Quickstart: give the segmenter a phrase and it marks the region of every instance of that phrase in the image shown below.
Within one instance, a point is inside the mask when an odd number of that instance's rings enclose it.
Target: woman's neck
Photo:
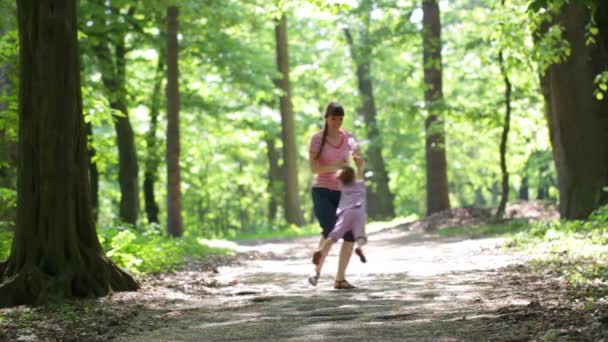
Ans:
[[[340,129],[332,130],[333,129],[328,129],[327,134],[330,137],[335,138],[340,136]]]

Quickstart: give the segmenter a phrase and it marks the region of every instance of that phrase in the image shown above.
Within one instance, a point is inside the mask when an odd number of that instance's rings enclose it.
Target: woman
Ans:
[[[311,171],[314,175],[312,187],[312,196],[315,216],[316,216],[322,229],[322,237],[319,243],[320,248],[334,227],[337,219],[336,212],[340,198],[340,193],[338,181],[335,176],[336,172],[343,166],[348,165],[349,155],[360,159],[360,152],[355,137],[341,128],[344,116],[344,110],[342,106],[333,102],[328,104],[325,111],[325,123],[323,131],[318,132],[311,137],[309,147],[309,162]],[[353,251],[354,239],[352,232],[348,232],[343,237],[343,242],[339,253],[338,270],[335,278],[334,289],[351,289],[355,287],[345,280],[345,272],[350,260]],[[315,272],[308,280],[311,285],[316,286],[323,263],[323,259],[315,266]]]

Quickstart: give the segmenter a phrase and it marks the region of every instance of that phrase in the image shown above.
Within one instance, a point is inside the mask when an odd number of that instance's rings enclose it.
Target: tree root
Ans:
[[[25,265],[14,274],[4,277],[0,287],[0,308],[21,305],[40,305],[53,301],[61,301],[67,298],[94,298],[104,296],[114,291],[135,291],[140,287],[133,277],[121,269],[103,255],[98,255],[94,258],[93,267],[88,268],[82,267],[76,268],[74,264],[67,264],[64,272],[50,276],[34,265]]]

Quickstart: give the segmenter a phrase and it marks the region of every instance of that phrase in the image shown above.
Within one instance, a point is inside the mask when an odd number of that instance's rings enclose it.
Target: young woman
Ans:
[[[360,152],[357,141],[353,135],[341,128],[344,116],[344,110],[342,106],[332,102],[327,105],[325,112],[325,122],[324,129],[311,137],[309,147],[309,162],[311,171],[314,175],[312,187],[312,196],[314,212],[322,229],[322,237],[319,243],[320,248],[336,224],[337,218],[336,213],[340,199],[339,183],[335,176],[340,168],[349,164],[349,156],[360,158]],[[350,260],[353,251],[354,239],[352,232],[348,232],[343,237],[343,242],[339,254],[338,267],[333,288],[340,289],[351,289],[355,287],[345,280],[345,272]],[[311,285],[316,286],[321,272],[323,259],[315,266],[315,273],[307,279]]]

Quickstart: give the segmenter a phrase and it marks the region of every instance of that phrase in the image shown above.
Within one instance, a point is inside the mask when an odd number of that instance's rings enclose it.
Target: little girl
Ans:
[[[344,236],[351,229],[357,245],[355,252],[363,263],[367,262],[362,247],[367,242],[367,238],[365,234],[366,212],[366,190],[363,178],[364,176],[364,160],[358,156],[354,156],[354,160],[357,167],[356,173],[352,167],[348,166],[343,166],[337,171],[336,176],[341,186],[341,195],[337,211],[337,223],[325,241],[321,244],[319,250],[315,251],[313,255],[313,262],[319,269],[326,256],[334,243]],[[337,281],[334,287],[341,288],[341,284]]]

